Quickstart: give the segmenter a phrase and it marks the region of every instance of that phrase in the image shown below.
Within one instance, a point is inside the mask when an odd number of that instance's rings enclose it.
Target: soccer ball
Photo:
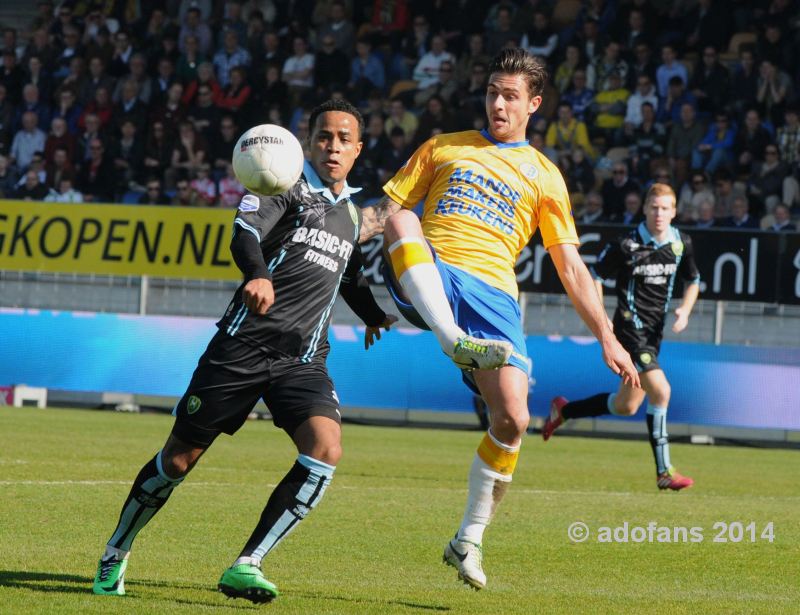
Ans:
[[[242,134],[235,146],[232,158],[233,170],[240,183],[251,192],[267,196],[280,194],[290,189],[297,181],[303,171],[304,157],[302,147],[294,135],[286,129],[274,124],[263,124],[252,127]]]

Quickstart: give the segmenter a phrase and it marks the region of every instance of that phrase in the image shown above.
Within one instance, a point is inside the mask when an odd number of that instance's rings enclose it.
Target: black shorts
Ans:
[[[182,441],[207,448],[220,433],[234,434],[243,424],[259,399],[263,399],[273,417],[274,424],[282,428],[291,436],[297,428],[311,416],[326,416],[340,423],[339,402],[323,358],[304,363],[300,359],[267,354],[262,350],[218,330],[199,361],[187,390],[172,412],[177,417],[172,433]]]
[[[628,351],[637,369],[641,373],[661,368],[658,362],[658,356],[663,335],[661,327],[657,332],[647,328],[637,329],[632,324],[621,319],[614,318],[614,332],[622,346]]]

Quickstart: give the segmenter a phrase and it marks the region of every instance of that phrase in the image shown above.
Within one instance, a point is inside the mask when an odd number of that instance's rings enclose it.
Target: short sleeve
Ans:
[[[400,170],[384,185],[383,189],[387,196],[406,209],[412,209],[425,198],[432,182],[435,166],[432,158],[435,136],[422,144]]]
[[[568,192],[562,176],[556,171],[548,176],[547,181],[543,182],[542,191],[540,198],[539,225],[545,249],[549,249],[552,245],[569,244],[579,245],[580,242],[576,230]]]

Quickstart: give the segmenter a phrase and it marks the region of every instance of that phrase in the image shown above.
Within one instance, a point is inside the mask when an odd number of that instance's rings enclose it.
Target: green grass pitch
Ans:
[[[484,564],[490,584],[479,594],[457,582],[455,571],[441,563],[442,548],[458,526],[464,505],[467,468],[480,438],[478,432],[344,425],[345,456],[321,505],[265,560],[265,572],[283,594],[270,605],[256,606],[242,600],[229,600],[216,591],[216,582],[247,538],[271,489],[296,457],[288,437],[267,421],[250,422],[233,438],[222,436],[135,543],[126,577],[127,597],[94,597],[90,588],[97,561],[136,472],[164,442],[172,419],[163,415],[0,407],[0,614],[79,613],[238,613],[311,614],[674,613],[797,613],[800,605],[800,458],[797,451],[673,445],[672,456],[678,467],[697,480],[694,488],[684,493],[658,493],[647,442],[557,437],[545,445],[537,435],[526,438],[514,482],[485,538]],[[621,526],[626,521],[632,526],[703,527],[702,543],[598,543],[596,528]],[[714,543],[716,521],[756,523],[756,541]],[[567,538],[567,526],[580,519],[593,531],[587,543],[573,544]],[[766,523],[773,522],[774,541],[760,538]]]

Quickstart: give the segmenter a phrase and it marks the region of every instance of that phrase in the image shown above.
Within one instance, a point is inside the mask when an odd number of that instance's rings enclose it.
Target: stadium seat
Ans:
[[[573,25],[580,11],[582,2],[579,0],[561,0],[555,3],[551,20],[551,27],[556,31],[568,26]]]
[[[402,80],[395,82],[392,86],[389,94],[389,98],[391,99],[400,94],[417,89],[418,85],[417,81],[413,80]]]
[[[757,37],[756,33],[752,32],[737,32],[731,37],[728,48],[728,53],[738,56],[741,45],[751,44],[751,45],[756,43]]]

